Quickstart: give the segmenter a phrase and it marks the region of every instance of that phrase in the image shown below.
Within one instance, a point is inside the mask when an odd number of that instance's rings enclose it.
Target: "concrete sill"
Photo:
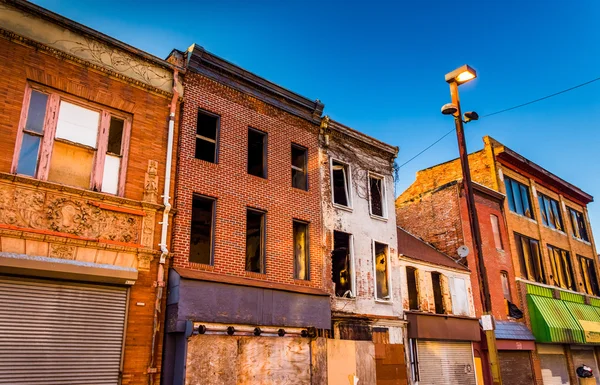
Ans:
[[[381,299],[375,299],[374,301],[377,303],[389,305],[392,305],[393,303],[392,299],[387,300]]]
[[[546,229],[553,231],[565,236],[567,235],[564,231],[556,229],[546,225],[542,224],[542,226]]]
[[[335,208],[349,212],[353,212],[353,208],[348,206],[344,206],[339,204],[333,203],[333,207]]]
[[[371,218],[379,221],[386,222],[388,221],[388,218],[375,215],[371,214],[370,215]]]
[[[583,239],[578,238],[574,236],[572,236],[575,240],[586,245],[591,246],[591,242],[583,240]]]
[[[511,211],[510,212],[510,213],[516,216],[537,224],[537,221],[534,219],[528,217],[524,215]]]

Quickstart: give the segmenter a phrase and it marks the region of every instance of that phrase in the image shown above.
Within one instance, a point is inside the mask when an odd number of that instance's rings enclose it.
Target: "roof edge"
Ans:
[[[430,243],[415,235],[400,226],[396,226],[397,228],[419,241],[428,246],[435,251],[446,257],[457,265],[456,269],[465,271],[470,272],[471,270],[467,267],[461,264],[455,259],[443,252],[438,249]],[[404,256],[411,259],[421,261],[421,259],[402,254]],[[434,265],[444,266],[426,261],[422,261],[424,262]],[[447,267],[450,268],[452,267]]]
[[[361,132],[345,125],[339,122],[334,120],[330,120],[328,127],[339,132],[370,145],[376,147],[389,153],[395,157],[399,151],[399,146],[393,146]]]

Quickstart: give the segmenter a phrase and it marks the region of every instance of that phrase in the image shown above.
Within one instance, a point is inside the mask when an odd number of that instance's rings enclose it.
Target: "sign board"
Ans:
[[[486,331],[490,330],[494,330],[494,324],[492,315],[482,315],[481,318],[481,325],[483,330]]]
[[[585,340],[589,343],[600,343],[600,322],[591,321],[585,320],[578,320],[581,326],[584,331]]]

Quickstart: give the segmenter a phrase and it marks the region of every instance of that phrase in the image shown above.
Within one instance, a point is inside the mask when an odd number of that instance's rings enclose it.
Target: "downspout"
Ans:
[[[170,105],[170,109],[168,127],[168,134],[167,153],[165,167],[165,177],[163,195],[162,194],[164,207],[161,232],[160,247],[161,253],[158,267],[156,285],[156,296],[154,309],[153,326],[153,333],[152,337],[150,362],[148,370],[149,378],[149,385],[153,385],[154,381],[154,375],[157,371],[155,366],[156,352],[156,344],[158,335],[160,328],[158,323],[161,310],[161,301],[165,284],[164,281],[164,267],[168,253],[167,242],[169,215],[171,208],[169,193],[170,189],[174,135],[175,113],[179,96],[177,89],[179,82],[178,75],[178,71],[174,69],[173,80],[173,97]]]

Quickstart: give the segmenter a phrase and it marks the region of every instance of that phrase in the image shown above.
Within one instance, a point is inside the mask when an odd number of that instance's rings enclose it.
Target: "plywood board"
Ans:
[[[333,339],[327,339],[327,361],[328,385],[350,385],[349,377],[356,374],[356,341]]]
[[[356,341],[356,375],[359,380],[359,385],[376,384],[376,371],[375,348],[373,342],[363,341]]]
[[[188,342],[186,368],[186,385],[237,385],[238,340],[236,337],[211,335],[197,335],[189,338]]]

